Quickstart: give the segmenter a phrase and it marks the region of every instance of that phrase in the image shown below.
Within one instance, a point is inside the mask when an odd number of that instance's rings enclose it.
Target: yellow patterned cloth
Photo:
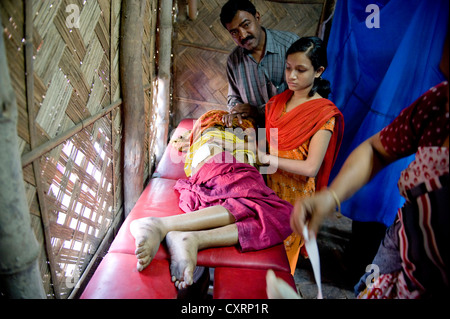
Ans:
[[[239,145],[243,145],[245,141],[239,138],[234,134],[228,131],[215,130],[211,130],[201,135],[189,148],[189,150],[186,156],[184,169],[187,177],[191,176],[192,172],[192,165],[194,156],[197,150],[202,146],[207,143],[212,143],[217,145],[223,149],[222,145],[216,144],[218,139],[222,141],[226,145],[232,145],[234,148],[234,150],[229,152],[237,159],[244,161],[244,155],[252,166],[256,161],[256,157],[254,152],[250,150],[242,148],[243,149],[239,148]],[[216,142],[212,142],[213,138]]]
[[[223,115],[228,114],[228,112],[220,110],[211,110],[202,115],[196,122],[190,135],[190,146],[186,156],[184,169],[187,177],[192,176],[192,166],[195,153],[205,144],[212,144],[230,152],[237,160],[246,162],[252,165],[256,164],[256,156],[254,152],[246,147],[244,138],[245,135],[241,138],[234,134],[235,130],[240,128],[242,133],[247,129],[254,128],[253,122],[247,119],[244,119],[242,124],[238,123],[237,118],[233,122],[233,128],[225,128],[221,119]]]

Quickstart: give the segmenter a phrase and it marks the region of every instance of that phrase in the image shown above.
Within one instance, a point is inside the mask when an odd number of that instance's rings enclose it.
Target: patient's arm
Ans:
[[[327,130],[320,130],[314,134],[310,141],[309,152],[305,160],[290,159],[278,157],[274,155],[268,154],[263,150],[259,150],[258,156],[262,164],[269,164],[277,166],[280,169],[296,174],[304,176],[312,177],[316,176],[321,166],[327,150],[332,134],[332,132]]]

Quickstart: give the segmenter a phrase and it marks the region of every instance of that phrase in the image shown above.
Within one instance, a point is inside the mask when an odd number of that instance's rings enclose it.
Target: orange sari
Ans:
[[[270,154],[280,157],[299,160],[305,160],[308,155],[310,141],[313,135],[322,129],[329,130],[333,133],[320,169],[316,177],[301,176],[278,169],[276,173],[267,176],[268,186],[274,190],[279,197],[293,204],[300,197],[311,196],[315,191],[327,186],[330,173],[336,159],[343,136],[344,123],[342,114],[332,102],[324,98],[311,100],[300,105],[287,113],[285,111],[287,103],[294,93],[290,89],[272,98],[266,105],[266,131]],[[300,249],[303,245],[303,239],[300,235],[293,233],[284,241],[286,252],[290,263],[292,275],[294,274]],[[277,135],[270,136],[270,128],[278,128]]]

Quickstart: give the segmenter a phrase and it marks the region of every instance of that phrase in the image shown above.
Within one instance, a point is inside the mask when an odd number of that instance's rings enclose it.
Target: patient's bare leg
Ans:
[[[197,261],[197,256],[198,250],[213,247],[231,246],[238,243],[238,233],[236,224],[229,225],[204,231],[192,231],[186,232],[172,231],[167,234],[166,240],[171,256],[171,263],[170,268],[173,282],[177,288],[185,288],[193,283],[193,274]]]
[[[164,217],[150,217],[134,220],[130,225],[130,230],[135,239],[136,247],[135,253],[138,259],[137,267],[138,271],[141,271],[150,264],[156,253],[162,240],[163,240],[169,231],[194,231],[220,227],[234,223],[234,217],[223,207],[218,205],[199,210],[191,213]]]

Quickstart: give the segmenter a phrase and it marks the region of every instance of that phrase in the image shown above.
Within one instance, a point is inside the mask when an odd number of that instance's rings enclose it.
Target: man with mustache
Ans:
[[[247,117],[256,118],[258,126],[263,126],[265,105],[271,97],[286,90],[287,86],[284,78],[285,64],[285,53],[292,43],[299,39],[298,35],[290,32],[267,29],[260,25],[260,14],[249,0],[229,0],[222,8],[220,17],[222,25],[227,29],[237,45],[228,58],[227,65],[227,74],[229,85],[227,103],[230,113],[222,118],[226,126],[231,126],[234,117],[238,117],[239,121]]]

